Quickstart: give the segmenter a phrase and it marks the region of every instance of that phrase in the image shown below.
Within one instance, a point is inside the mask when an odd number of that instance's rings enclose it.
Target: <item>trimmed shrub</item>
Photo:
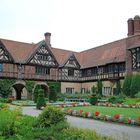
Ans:
[[[131,88],[131,84],[132,76],[131,75],[127,75],[124,80],[123,86],[122,90],[125,95],[130,96],[131,92],[130,90]]]
[[[135,93],[136,95],[140,90],[140,75],[133,75],[131,83],[131,91],[130,89],[131,93],[130,96],[133,97],[135,97]]]
[[[98,98],[96,94],[92,94],[89,101],[91,101],[89,102],[93,105],[97,104]]]
[[[121,84],[119,79],[116,84],[116,93],[118,96],[121,92]]]
[[[35,124],[36,127],[47,128],[45,127],[50,127],[52,125],[56,124],[60,122],[64,122],[65,120],[65,116],[66,114],[60,109],[62,108],[59,108],[51,106],[47,106],[40,115],[39,115]]]
[[[41,109],[41,107],[45,107],[46,105],[44,94],[44,91],[41,89],[40,88],[37,100],[37,103],[36,107],[37,109]]]
[[[102,89],[103,85],[101,80],[98,80],[97,85],[97,93],[101,95],[102,95]]]
[[[57,101],[57,95],[56,90],[54,86],[50,86],[49,89],[50,90],[49,95],[49,101],[55,101],[53,102]]]

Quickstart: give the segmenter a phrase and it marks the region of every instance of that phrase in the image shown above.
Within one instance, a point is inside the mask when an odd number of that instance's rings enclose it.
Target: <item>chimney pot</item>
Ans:
[[[45,33],[44,34],[46,43],[48,44],[46,45],[51,45],[51,33],[47,32]]]

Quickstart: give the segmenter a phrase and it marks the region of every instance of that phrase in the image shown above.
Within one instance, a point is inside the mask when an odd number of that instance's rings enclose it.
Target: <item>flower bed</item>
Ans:
[[[124,115],[118,114],[114,114],[114,116],[110,116],[108,115],[102,114],[98,111],[92,113],[90,112],[84,111],[83,109],[79,110],[74,110],[70,108],[66,110],[65,110],[68,115],[70,115],[80,117],[89,118],[105,121],[116,122],[121,123],[133,125],[137,125],[140,126],[140,115],[138,118],[134,119],[133,119],[130,117],[125,117]]]
[[[139,104],[135,105],[137,104],[128,104],[130,105],[122,104],[118,104],[104,103],[97,103],[97,106],[101,106],[112,107],[117,107],[130,108],[140,108],[140,105]]]
[[[14,100],[16,101],[12,101],[13,106],[14,105],[23,106],[34,106],[37,105],[33,102],[35,101],[25,100],[26,101],[19,100]]]

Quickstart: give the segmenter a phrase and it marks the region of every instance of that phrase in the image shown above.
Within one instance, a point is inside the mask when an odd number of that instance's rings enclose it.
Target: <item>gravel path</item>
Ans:
[[[67,119],[71,126],[77,127],[80,128],[87,128],[96,130],[99,134],[106,136],[111,135],[118,140],[140,140],[140,127],[133,126],[129,126],[120,124],[104,122],[91,119],[87,119],[70,116],[67,116]],[[23,107],[22,110],[23,110],[23,114],[34,116],[38,116],[39,112],[40,114],[41,112],[40,110],[36,110],[36,108],[34,107]]]

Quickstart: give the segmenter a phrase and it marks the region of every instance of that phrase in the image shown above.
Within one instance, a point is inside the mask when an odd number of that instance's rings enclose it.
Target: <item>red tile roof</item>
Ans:
[[[123,40],[120,40],[113,42],[97,47],[80,52],[75,52],[67,50],[50,47],[52,48],[50,48],[55,57],[59,64],[59,65],[63,65],[65,61],[69,58],[69,56],[73,53],[81,66],[81,68],[94,67],[92,66],[102,65],[113,62],[121,62],[125,61],[126,53],[126,39],[121,39]],[[2,39],[0,39],[0,40],[4,45],[8,51],[12,56],[14,58],[15,62],[25,63],[27,60],[31,55],[38,47],[40,45],[36,44],[32,44],[14,41]]]
[[[8,51],[12,56],[15,61],[16,62],[20,63],[24,63],[31,54],[33,51],[33,50],[37,48],[37,45],[33,44],[26,43],[20,42],[9,40],[4,39],[0,39],[0,40],[6,48]]]

